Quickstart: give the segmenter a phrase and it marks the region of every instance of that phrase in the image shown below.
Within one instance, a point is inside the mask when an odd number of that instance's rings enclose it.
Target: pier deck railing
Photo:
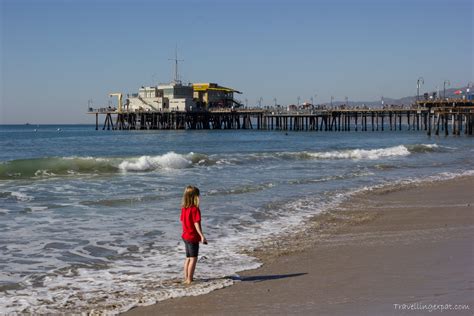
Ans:
[[[262,109],[258,108],[216,109],[205,111],[180,112],[174,111],[128,111],[118,112],[117,110],[104,108],[87,112],[96,116],[96,129],[99,129],[99,115],[106,115],[102,129],[125,130],[188,129],[247,129],[289,131],[348,131],[423,130],[429,135],[433,134],[458,135],[464,134],[472,135],[474,123],[474,107],[472,103],[462,102],[455,106],[449,105],[445,102],[428,104],[424,103],[419,103],[409,108],[390,107],[384,108],[351,108],[329,109],[305,109],[294,111],[287,111],[277,108]]]

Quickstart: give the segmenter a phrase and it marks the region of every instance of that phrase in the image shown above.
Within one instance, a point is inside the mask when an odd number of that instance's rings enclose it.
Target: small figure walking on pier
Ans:
[[[199,200],[200,192],[198,188],[194,186],[187,186],[184,192],[182,200],[182,205],[180,221],[181,221],[183,230],[182,237],[185,245],[186,257],[184,264],[184,284],[190,284],[193,282],[193,278],[197,262],[197,259],[199,251],[199,243],[207,244],[207,241],[203,234],[201,226],[201,213],[199,207]]]

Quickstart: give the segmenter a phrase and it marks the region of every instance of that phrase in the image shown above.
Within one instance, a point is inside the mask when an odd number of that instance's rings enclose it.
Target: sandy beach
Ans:
[[[452,180],[408,186],[398,189],[382,189],[357,195],[336,209],[322,215],[314,217],[302,231],[285,237],[277,241],[270,241],[252,253],[264,262],[261,268],[240,273],[240,279],[233,286],[204,295],[167,300],[154,305],[134,308],[124,315],[265,315],[269,314],[328,315],[421,315],[441,313],[445,315],[472,315],[474,308],[474,257],[473,253],[474,219],[474,177],[465,177]]]

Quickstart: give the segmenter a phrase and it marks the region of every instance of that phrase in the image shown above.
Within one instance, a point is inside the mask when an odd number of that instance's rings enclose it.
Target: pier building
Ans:
[[[137,94],[128,95],[125,104],[125,109],[128,111],[163,111],[169,109],[169,100],[163,97],[163,92],[156,87],[141,87]]]
[[[215,83],[193,83],[194,98],[200,104],[203,109],[240,107],[243,105],[234,99],[234,93],[242,94],[242,92],[234,89],[221,86]]]
[[[184,112],[191,111],[196,109],[196,104],[193,99],[193,89],[192,85],[184,85],[179,82],[175,82],[167,84],[161,84],[157,86],[158,91],[162,91],[163,97],[169,101],[169,109],[172,111]]]
[[[141,87],[136,94],[127,95],[124,107],[126,111],[136,112],[145,111],[159,111],[157,112],[170,111],[185,112],[206,110],[214,108],[236,108],[243,105],[234,99],[234,93],[242,94],[240,91],[230,88],[218,85],[217,83],[196,83],[185,85],[179,82],[173,82],[168,84],[160,84],[156,86]]]

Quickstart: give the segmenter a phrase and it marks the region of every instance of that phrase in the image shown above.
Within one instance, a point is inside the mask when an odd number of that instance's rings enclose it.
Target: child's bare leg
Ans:
[[[188,269],[190,261],[190,258],[187,257],[185,260],[184,265],[184,280],[187,281],[188,279]]]
[[[186,259],[190,259],[189,260],[187,272],[187,278],[185,282],[188,284],[190,284],[193,280],[194,273],[197,261],[197,257],[191,257]]]

